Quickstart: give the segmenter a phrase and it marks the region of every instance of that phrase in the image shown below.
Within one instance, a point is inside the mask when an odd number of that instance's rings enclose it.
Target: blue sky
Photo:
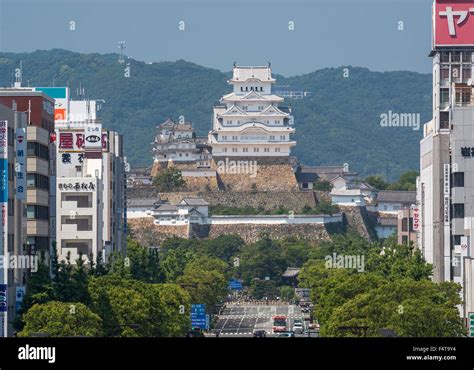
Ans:
[[[371,0],[351,1],[333,0],[327,1],[311,0],[193,0],[0,0],[0,52],[26,52],[41,49],[61,48],[74,51],[107,53],[118,52],[117,41],[126,40],[126,54],[138,60],[149,61],[171,61],[182,59],[224,71],[230,70],[233,62],[244,65],[261,65],[271,60],[275,72],[288,76],[310,72],[321,68],[345,65],[361,66],[377,71],[406,70],[427,73],[431,72],[431,60],[427,57],[431,44],[431,0]],[[185,31],[178,30],[179,21],[184,21]],[[294,32],[288,29],[290,20],[294,22]],[[75,22],[75,31],[69,29],[71,20]],[[403,30],[398,29],[399,21],[403,22]]]

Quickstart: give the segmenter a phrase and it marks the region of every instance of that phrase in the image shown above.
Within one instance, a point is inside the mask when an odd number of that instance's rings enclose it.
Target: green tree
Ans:
[[[104,335],[101,327],[102,319],[83,304],[74,302],[67,303],[63,302],[52,301],[44,304],[34,304],[27,312],[24,317],[25,325],[22,331],[17,336],[26,337],[30,336],[34,333],[46,333],[50,336],[55,337],[88,336],[96,337]]]
[[[181,171],[173,167],[168,168],[161,172],[154,178],[153,183],[161,192],[167,192],[176,191],[182,188],[185,184],[185,182],[181,175]]]
[[[177,278],[177,284],[183,287],[189,294],[191,298],[191,302],[194,304],[204,303],[208,309],[210,309],[221,300],[224,298],[227,292],[227,282],[224,274],[216,270],[207,270],[191,264],[185,268],[183,274]]]
[[[385,180],[383,176],[379,175],[372,175],[365,178],[364,181],[374,187],[375,189],[380,190],[386,190],[389,185],[389,183]]]
[[[230,263],[234,262],[233,261],[233,257],[236,256],[245,243],[238,235],[222,235],[214,239],[210,239],[206,241],[205,246],[205,250],[207,255],[217,258],[221,259]]]
[[[386,188],[389,190],[413,191],[417,190],[416,189],[416,179],[419,174],[417,171],[409,171],[401,174],[399,180],[396,182],[391,184]]]
[[[320,181],[316,181],[313,185],[313,189],[315,190],[329,192],[332,190],[332,185],[329,181],[321,180]]]
[[[296,297],[294,288],[290,286],[283,286],[281,287],[280,288],[280,296],[282,300],[289,302],[295,299]]]
[[[280,244],[273,241],[265,235],[260,240],[255,243],[243,247],[241,251],[240,265],[238,271],[243,280],[246,285],[250,285],[251,281],[255,278],[263,279],[269,276],[271,280],[275,280],[277,283],[281,280],[281,276],[287,267]]]
[[[443,284],[437,284],[430,281],[416,281],[404,279],[386,284],[362,294],[358,295],[336,308],[326,324],[322,326],[321,335],[326,336],[347,336],[353,334],[337,331],[338,326],[368,326],[367,336],[380,336],[379,329],[385,328],[394,330],[398,336],[409,337],[452,337],[465,335],[465,330],[456,305],[461,303],[459,296],[460,286],[451,282]]]

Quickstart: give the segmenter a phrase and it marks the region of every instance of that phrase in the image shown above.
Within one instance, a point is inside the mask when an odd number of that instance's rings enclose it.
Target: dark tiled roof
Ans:
[[[208,204],[204,199],[200,198],[183,198],[181,202],[183,202],[183,201],[187,204],[193,206],[207,206]]]
[[[392,202],[397,203],[416,204],[416,191],[403,191],[383,190],[379,190],[377,197],[377,202]]]
[[[301,183],[305,182],[312,183],[317,179],[317,175],[314,173],[298,173],[297,172],[296,177],[297,182]]]

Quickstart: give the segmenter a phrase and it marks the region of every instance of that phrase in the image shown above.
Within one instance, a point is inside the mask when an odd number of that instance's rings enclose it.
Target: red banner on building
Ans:
[[[434,7],[433,22],[434,32],[434,46],[474,46],[474,2],[471,0],[453,0],[449,1],[443,0],[437,0]]]

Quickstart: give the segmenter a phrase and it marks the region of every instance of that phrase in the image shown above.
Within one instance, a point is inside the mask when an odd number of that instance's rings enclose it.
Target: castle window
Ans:
[[[280,152],[280,148],[275,148],[275,152]]]
[[[264,152],[269,152],[269,148],[264,148]]]
[[[275,136],[274,135],[270,135],[270,140],[275,140]]]
[[[248,152],[248,148],[243,148],[243,152]]]
[[[285,140],[286,138],[286,136],[285,135],[281,135],[280,138],[280,140]]]
[[[254,152],[259,152],[259,148],[254,148]]]
[[[241,85],[240,89],[243,93],[243,87]]]
[[[223,152],[227,152],[227,148],[223,148]]]
[[[232,148],[233,153],[234,152],[238,152],[238,148]]]

